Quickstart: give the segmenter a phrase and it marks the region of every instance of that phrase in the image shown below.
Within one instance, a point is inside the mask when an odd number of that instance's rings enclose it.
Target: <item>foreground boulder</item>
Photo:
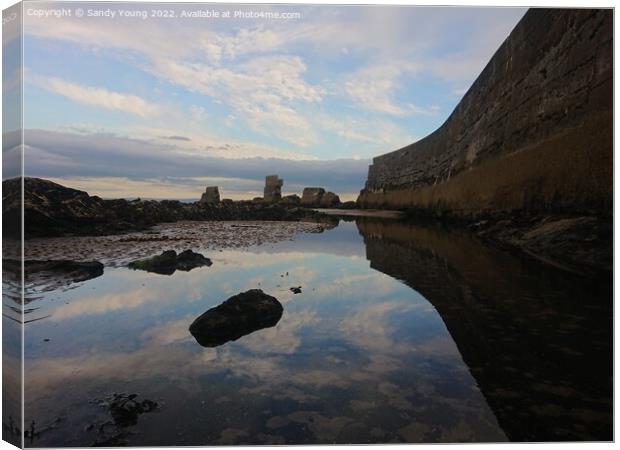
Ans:
[[[253,289],[231,297],[218,306],[208,310],[196,319],[189,327],[190,332],[202,347],[215,347],[234,340],[258,330],[275,326],[283,315],[283,307],[278,300],[259,289]]]
[[[131,262],[127,267],[137,270],[143,270],[165,275],[172,275],[176,270],[185,271],[189,271],[197,267],[208,266],[212,266],[212,260],[190,250],[186,250],[177,255],[174,250],[165,251],[160,255],[147,259]]]

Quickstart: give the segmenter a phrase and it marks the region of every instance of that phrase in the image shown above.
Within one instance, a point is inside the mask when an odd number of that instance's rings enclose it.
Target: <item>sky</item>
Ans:
[[[68,3],[29,3],[24,8],[24,69],[3,70],[4,93],[24,80],[25,175],[42,177],[104,197],[197,199],[207,185],[219,185],[223,197],[238,199],[262,195],[265,175],[278,174],[284,179],[283,193],[301,193],[304,186],[322,186],[347,200],[355,198],[364,184],[371,158],[414,142],[440,127],[526,10],[517,8],[289,5]],[[5,153],[19,143],[18,125],[5,122]],[[18,40],[5,36],[3,44],[5,55],[16,55]],[[218,11],[221,17],[190,17],[201,11]],[[259,17],[234,18],[236,10]]]

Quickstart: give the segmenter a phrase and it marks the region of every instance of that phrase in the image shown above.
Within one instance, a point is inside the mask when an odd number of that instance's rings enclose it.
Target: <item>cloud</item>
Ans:
[[[180,136],[175,135],[171,136],[163,136],[160,138],[164,139],[176,141],[180,141],[191,142],[191,139],[185,136]]]
[[[371,144],[370,151],[374,154],[378,147],[384,150],[394,148],[400,148],[406,143],[410,143],[416,140],[417,138],[399,127],[388,121],[378,119],[372,120],[365,118],[357,118],[349,116],[345,117],[332,117],[327,114],[319,114],[314,117],[314,121],[325,130],[329,131],[349,141],[355,141]]]
[[[179,85],[193,92],[197,92],[226,103],[234,109],[236,114],[246,120],[251,129],[262,134],[269,135],[303,147],[319,142],[310,123],[299,111],[302,104],[320,102],[324,93],[321,89],[304,81],[302,75],[306,70],[306,66],[300,57],[274,56],[257,58],[245,63],[226,68],[206,63],[193,63],[165,58],[157,58],[148,69],[155,75],[174,85]]]
[[[143,99],[135,95],[116,92],[102,88],[82,85],[66,81],[59,78],[45,78],[34,75],[32,77],[28,76],[27,80],[50,91],[82,104],[99,107],[112,110],[116,110],[142,117],[146,117],[155,116],[161,114],[163,110],[161,106]]]
[[[393,97],[399,86],[397,79],[407,71],[413,72],[414,68],[405,66],[401,67],[397,65],[384,65],[382,64],[371,67],[367,67],[359,71],[350,78],[345,84],[345,89],[346,93],[355,102],[364,108],[371,111],[399,116],[405,115],[412,112],[406,108],[394,102]]]
[[[408,82],[411,83],[411,78],[419,73],[419,67],[406,61],[392,62],[377,63],[363,68],[351,75],[344,85],[345,92],[353,101],[366,110],[393,116],[409,116],[420,115],[433,116],[438,114],[439,110],[438,106],[423,107],[405,102],[396,102],[395,98],[405,86],[404,80],[409,77]]]
[[[257,157],[268,158],[276,158],[298,160],[316,160],[314,156],[296,151],[258,144],[254,142],[238,140],[233,138],[226,138],[211,134],[198,128],[184,129],[165,128],[144,126],[133,126],[124,130],[118,130],[117,136],[129,135],[134,139],[144,140],[160,146],[169,146],[172,141],[165,136],[175,136],[180,135],[188,140],[174,140],[174,148],[179,157],[183,155],[193,155],[232,159],[244,159]]]
[[[22,87],[22,83],[25,73],[23,67],[18,67],[11,71],[6,69],[4,74],[3,72],[2,91],[4,95],[10,92],[14,92],[19,93]]]
[[[89,135],[39,130],[25,130],[25,140],[27,147],[25,154],[26,175],[63,180],[74,178],[84,180],[97,180],[105,184],[115,184],[117,189],[125,189],[127,198],[142,195],[131,190],[137,185],[123,184],[122,178],[139,183],[157,185],[163,190],[168,186],[199,192],[203,190],[206,178],[216,178],[220,181],[229,180],[231,187],[237,186],[244,190],[253,185],[262,190],[266,174],[277,173],[284,179],[286,191],[301,192],[302,187],[318,185],[338,193],[357,193],[364,186],[370,160],[345,159],[328,161],[314,160],[297,160],[258,157],[233,159],[214,157],[199,153],[179,152],[177,143],[188,144],[184,141],[162,140],[158,142],[107,135]],[[11,142],[12,136],[9,132],[5,137],[6,143]]]
[[[205,128],[205,108],[200,106],[200,95],[221,106],[209,111],[209,118],[224,124],[217,132],[225,135],[250,130],[278,145],[292,145],[291,154],[300,151],[325,152],[327,145],[335,144],[339,155],[350,154],[352,147],[362,143],[373,144],[355,152],[365,155],[382,152],[411,143],[393,138],[385,146],[374,132],[374,126],[348,128],[342,125],[360,121],[368,111],[380,115],[381,129],[390,130],[391,136],[406,136],[408,127],[403,121],[420,116],[439,116],[438,106],[400,97],[402,89],[414,82],[414,77],[425,76],[445,84],[446,92],[469,85],[523,13],[523,8],[433,8],[362,6],[261,5],[262,10],[300,10],[305,20],[293,23],[286,21],[266,24],[246,21],[214,22],[206,29],[200,21],[140,21],[120,18],[114,21],[69,18],[55,19],[52,27],[47,20],[26,19],[25,33],[48,43],[53,40],[73,43],[82,50],[129,65],[157,78],[163,91],[173,85],[196,95],[197,103],[179,113],[180,126],[196,125]],[[111,108],[107,91],[89,91],[89,87],[64,82],[58,89],[74,100]],[[211,142],[202,146],[218,156],[250,149],[244,146],[231,151]],[[145,107],[118,96],[113,104],[123,103],[122,109],[144,114]],[[346,118],[328,108],[333,104],[356,111]],[[195,138],[179,128],[169,134]],[[339,139],[330,141],[324,137],[327,131]],[[327,116],[327,120],[317,120],[318,113]],[[177,11],[186,7],[171,5]]]

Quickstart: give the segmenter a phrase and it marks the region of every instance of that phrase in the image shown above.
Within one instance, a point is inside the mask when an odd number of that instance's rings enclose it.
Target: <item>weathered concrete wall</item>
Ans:
[[[613,123],[613,12],[609,10],[530,9],[498,50],[445,123],[431,135],[402,149],[374,158],[365,188],[358,199],[362,207],[429,208],[473,213],[483,210],[540,209],[545,210],[612,209]]]

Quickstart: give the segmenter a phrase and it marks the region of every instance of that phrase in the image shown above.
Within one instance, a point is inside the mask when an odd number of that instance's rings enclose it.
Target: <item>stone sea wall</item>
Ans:
[[[450,116],[440,128],[422,140],[396,151],[375,158],[369,169],[367,182],[358,199],[361,207],[444,210],[474,216],[481,211],[540,210],[567,211],[612,211],[613,147],[613,11],[608,9],[530,9],[498,50]]]

